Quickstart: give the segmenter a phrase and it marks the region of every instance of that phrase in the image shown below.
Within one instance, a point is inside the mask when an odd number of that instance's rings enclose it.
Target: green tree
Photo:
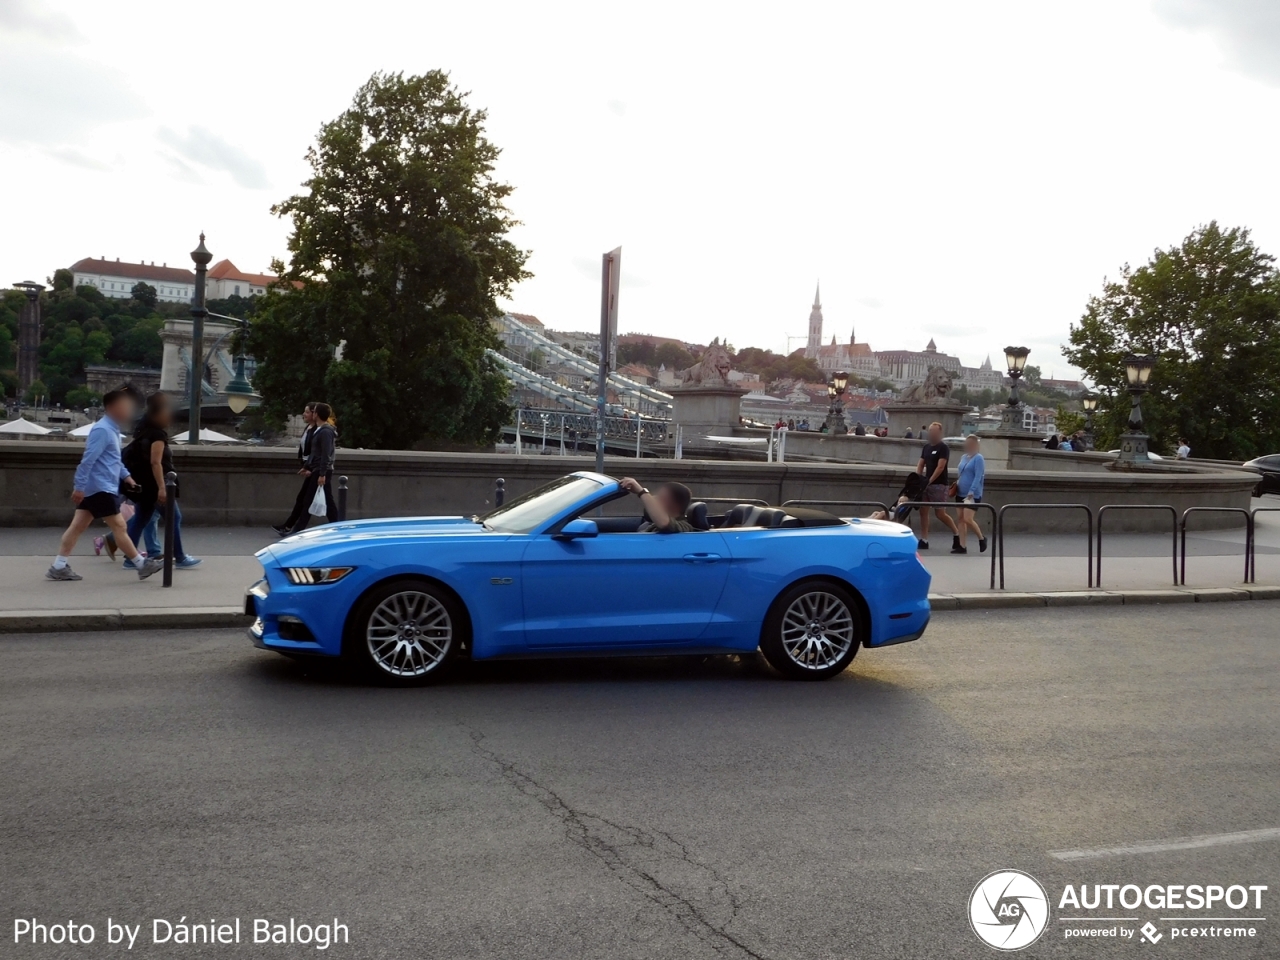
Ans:
[[[75,409],[83,409],[100,404],[102,396],[84,386],[71,388],[66,394],[65,403],[68,408]]]
[[[158,300],[158,296],[157,289],[153,286],[139,280],[131,289],[131,296],[134,301],[139,304],[150,310],[156,307]]]
[[[496,299],[524,277],[527,255],[506,238],[515,222],[504,205],[513,188],[492,178],[499,151],[485,136],[486,112],[471,107],[442,71],[422,75],[376,74],[357,92],[350,109],[322,128],[307,157],[312,173],[301,192],[273,208],[275,214],[293,219],[288,245],[293,261],[284,278],[304,284],[300,290],[275,287],[260,300],[248,344],[259,364],[255,384],[274,418],[297,411],[307,400],[326,399],[338,410],[344,442],[357,447],[408,447],[423,438],[491,442],[507,418],[507,382],[485,351],[498,344],[489,321],[497,312]]]
[[[1134,270],[1125,264],[1118,280],[1105,282],[1101,294],[1090,298],[1080,322],[1072,325],[1066,357],[1097,385],[1102,396],[1095,422],[1099,449],[1107,449],[1125,429],[1129,412],[1123,358],[1130,353],[1152,353],[1159,357],[1142,404],[1145,426],[1156,449],[1169,448],[1181,434],[1202,457],[1240,460],[1280,449],[1280,284],[1272,257],[1258,249],[1245,228],[1223,229],[1214,221],[1190,234],[1180,246],[1155,251],[1150,262]]]
[[[1040,367],[1035,365],[1026,365],[1023,374],[1023,379],[1028,386],[1034,388],[1040,388],[1042,380],[1042,372]]]
[[[53,277],[48,278],[49,287],[56,291],[66,290],[69,291],[74,287],[74,276],[71,270],[64,268],[59,268],[54,271]]]
[[[43,398],[46,402],[49,397],[49,389],[42,380],[37,379],[31,383],[24,396],[24,402],[31,404]]]

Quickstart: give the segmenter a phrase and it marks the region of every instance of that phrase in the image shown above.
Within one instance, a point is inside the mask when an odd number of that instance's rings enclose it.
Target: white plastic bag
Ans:
[[[309,508],[309,514],[316,517],[327,517],[327,505],[324,486],[317,486],[316,493]]]

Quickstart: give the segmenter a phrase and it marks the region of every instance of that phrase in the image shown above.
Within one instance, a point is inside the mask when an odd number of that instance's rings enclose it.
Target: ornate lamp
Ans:
[[[842,398],[847,388],[848,380],[848,374],[844,371],[840,371],[833,374],[832,379],[828,385],[828,395],[832,399],[826,424],[829,435],[845,435],[848,431],[843,412],[843,405]]]
[[[1149,379],[1157,358],[1151,354],[1129,355],[1125,359],[1126,376],[1131,403],[1131,408],[1127,432],[1120,437],[1121,447],[1119,457],[1120,461],[1145,462],[1149,460],[1148,451],[1149,437],[1145,434],[1141,406],[1141,397],[1149,388]]]
[[[234,414],[238,415],[243,413],[249,406],[260,402],[261,398],[255,393],[251,384],[245,376],[245,356],[241,353],[236,358],[236,367],[234,376],[224,389],[228,406]]]
[[[1098,395],[1090,393],[1086,393],[1081,396],[1081,403],[1086,416],[1085,437],[1087,449],[1092,450],[1094,446],[1094,417],[1098,404]]]
[[[1008,374],[1011,380],[1010,394],[1007,407],[1002,417],[1002,428],[1006,430],[1023,430],[1024,421],[1020,391],[1021,380],[1030,350],[1023,346],[1007,346],[1004,350]]]

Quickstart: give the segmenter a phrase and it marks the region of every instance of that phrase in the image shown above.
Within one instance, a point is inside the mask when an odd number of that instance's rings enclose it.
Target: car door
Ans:
[[[696,641],[707,627],[725,584],[730,561],[723,537],[714,531],[668,534],[648,533],[603,533],[591,538],[560,540],[546,534],[532,537],[521,563],[526,643],[532,648],[609,648],[677,644]]]

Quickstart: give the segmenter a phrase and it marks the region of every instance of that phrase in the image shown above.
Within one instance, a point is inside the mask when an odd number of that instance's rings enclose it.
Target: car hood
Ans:
[[[258,552],[259,559],[269,558],[282,562],[292,558],[338,546],[350,547],[370,543],[430,537],[449,538],[465,538],[473,536],[508,536],[488,531],[480,524],[461,516],[432,517],[385,518],[338,522],[310,529],[288,537]]]

